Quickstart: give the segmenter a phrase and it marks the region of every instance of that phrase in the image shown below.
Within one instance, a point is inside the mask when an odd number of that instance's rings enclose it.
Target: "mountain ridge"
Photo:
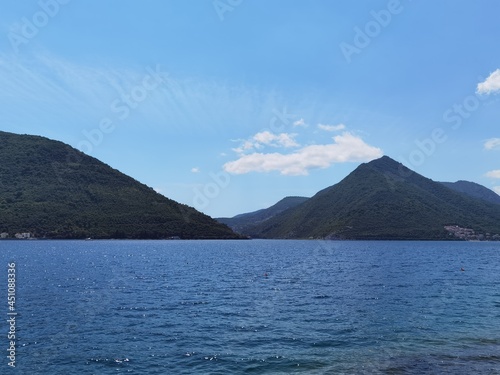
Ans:
[[[77,150],[61,142],[38,136],[0,132],[0,158],[4,161],[0,166],[0,232],[12,237],[17,233],[29,233],[39,238],[116,238],[139,239],[180,238],[198,239],[223,238],[242,238],[226,226],[188,206],[180,204],[156,192],[151,188],[124,174],[100,161]]]
[[[500,234],[500,207],[453,190],[440,183],[422,176],[387,156],[360,165],[340,182],[324,189],[299,206],[285,211],[266,221],[249,228],[245,234],[261,238],[319,238],[362,239],[453,239],[453,234],[444,227],[457,226],[495,235]]]
[[[275,204],[267,208],[247,213],[240,214],[230,218],[215,218],[219,222],[227,225],[236,232],[244,231],[244,228],[258,224],[270,219],[280,213],[288,209],[297,206],[310,198],[295,196],[287,196],[279,201]]]
[[[481,199],[491,203],[500,204],[500,195],[482,185],[468,181],[461,180],[454,182],[440,182],[443,184],[453,190],[469,195],[469,196]]]

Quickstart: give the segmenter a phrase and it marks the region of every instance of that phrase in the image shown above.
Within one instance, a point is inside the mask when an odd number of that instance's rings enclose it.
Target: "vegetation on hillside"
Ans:
[[[8,233],[11,237],[16,233],[28,232],[39,238],[108,238],[153,239],[174,237],[199,239],[204,238],[240,238],[231,229],[188,206],[180,204],[159,194],[150,188],[97,160],[63,143],[36,136],[20,135],[0,132],[0,216],[0,232]]]
[[[460,192],[472,197],[481,199],[487,202],[492,203],[500,204],[500,196],[493,191],[479,184],[472,182],[462,180],[455,182],[440,182],[449,188],[458,192]]]
[[[294,197],[286,197],[281,200],[269,208],[263,209],[249,213],[241,214],[231,218],[217,218],[216,220],[227,225],[235,231],[240,233],[244,233],[247,227],[262,223],[267,220],[268,220],[284,211],[297,206],[310,199],[305,197]]]
[[[323,190],[299,206],[289,209],[262,223],[246,228],[245,233],[255,237],[270,238],[328,238],[351,239],[417,239],[422,240],[455,238],[443,228],[452,225],[473,229],[477,233],[485,233],[500,234],[500,206],[470,197],[450,189],[442,184],[426,178],[410,170],[388,157],[384,157],[361,165],[343,180],[339,183]]]

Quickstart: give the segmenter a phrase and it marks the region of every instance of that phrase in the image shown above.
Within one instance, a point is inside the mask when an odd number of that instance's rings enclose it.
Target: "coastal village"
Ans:
[[[27,232],[23,233],[16,233],[13,238],[18,239],[33,239],[35,238],[31,233]],[[4,233],[0,233],[0,239],[7,239],[11,238],[7,232],[2,232]]]
[[[483,233],[476,233],[473,229],[469,228],[464,228],[457,225],[451,225],[443,227],[449,233],[450,237],[453,236],[460,240],[469,241],[500,241],[500,234]],[[7,232],[2,232],[0,235],[0,239],[15,239],[24,240],[37,239],[31,232],[15,233],[12,238]],[[171,237],[167,239],[181,239],[178,237]]]
[[[483,234],[479,233],[475,233],[474,229],[460,227],[457,225],[452,225],[443,227],[448,231],[450,236],[454,236],[462,240],[471,241],[500,241],[500,234],[493,234],[487,233]]]

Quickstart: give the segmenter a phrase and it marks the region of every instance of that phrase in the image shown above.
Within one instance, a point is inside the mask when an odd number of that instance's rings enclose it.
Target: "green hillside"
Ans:
[[[267,221],[247,229],[246,233],[255,237],[272,238],[325,238],[358,239],[448,239],[451,235],[443,227],[450,225],[473,229],[478,233],[500,234],[500,206],[467,196],[422,176],[410,170],[388,157],[384,157],[361,165],[343,180],[339,183],[321,191],[301,205],[283,212]]]
[[[11,238],[15,233],[28,232],[39,238],[111,238],[150,239],[174,237],[187,238],[240,238],[232,230],[190,207],[180,204],[157,193],[153,189],[146,186],[101,162],[63,143],[36,136],[22,135],[0,132],[0,216],[0,232],[8,233]]]
[[[249,226],[252,226],[270,219],[284,211],[297,206],[310,199],[306,197],[285,197],[271,207],[248,213],[238,215],[231,218],[218,218],[215,220],[227,225],[235,231],[239,233],[244,233]]]
[[[472,182],[460,180],[456,182],[440,182],[455,191],[460,192],[472,197],[478,198],[491,203],[500,204],[500,196],[493,191],[479,184]]]

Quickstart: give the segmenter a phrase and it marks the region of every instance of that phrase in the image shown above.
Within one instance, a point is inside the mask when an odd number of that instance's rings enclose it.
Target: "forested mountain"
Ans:
[[[111,238],[150,239],[176,237],[187,239],[216,238],[240,238],[230,228],[188,206],[180,204],[159,194],[149,187],[97,160],[63,143],[38,136],[22,135],[0,132],[0,231],[12,237],[17,233],[28,233],[39,238]]]
[[[238,215],[231,218],[217,218],[218,221],[227,225],[235,231],[241,233],[247,232],[249,227],[250,227],[268,220],[284,211],[297,206],[310,199],[305,197],[285,197],[271,207],[248,213]]]
[[[474,198],[453,190],[440,183],[424,177],[388,157],[384,157],[361,165],[340,182],[321,191],[303,203],[293,208],[288,209],[266,221],[247,227],[243,233],[259,238],[327,238],[350,239],[414,239],[422,240],[455,238],[454,233],[444,228],[452,226],[471,229],[474,233],[493,236],[500,234],[500,205],[490,203],[478,198]]]

